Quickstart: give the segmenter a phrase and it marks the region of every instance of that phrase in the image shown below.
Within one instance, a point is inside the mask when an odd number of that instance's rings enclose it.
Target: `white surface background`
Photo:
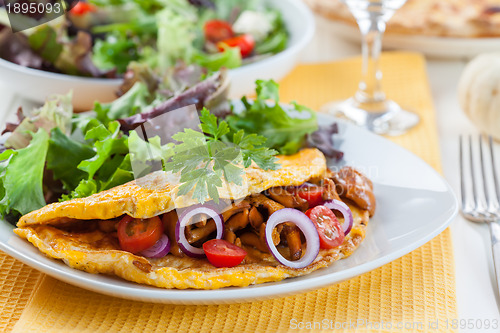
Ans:
[[[500,332],[500,318],[497,303],[500,304],[500,300],[497,296],[497,291],[491,253],[489,231],[487,225],[477,225],[457,217],[451,226],[453,236],[456,270],[457,295],[459,318],[448,318],[455,319],[472,320],[471,327],[460,332]],[[427,68],[437,116],[440,144],[444,176],[455,190],[459,194],[458,151],[458,135],[463,134],[478,133],[462,112],[458,104],[457,91],[457,83],[461,73],[467,61],[435,59],[427,59],[428,63]],[[318,18],[316,36],[304,53],[303,62],[309,62],[330,61],[360,54],[360,46],[338,38],[330,31],[326,22]],[[9,89],[9,78],[1,77],[0,82],[0,123],[5,122],[8,111],[10,120],[15,109],[20,105],[30,106],[29,102],[21,99]],[[478,327],[481,323],[485,324],[485,320],[497,320],[498,328],[488,330]]]

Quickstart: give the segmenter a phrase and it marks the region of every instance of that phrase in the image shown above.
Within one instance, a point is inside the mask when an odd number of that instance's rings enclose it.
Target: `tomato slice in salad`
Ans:
[[[118,223],[117,234],[120,245],[123,250],[133,253],[138,253],[147,249],[154,245],[160,238],[163,233],[163,226],[159,217],[155,217],[147,219],[135,219],[127,215]]]
[[[216,43],[228,39],[234,36],[234,33],[231,26],[228,22],[221,20],[210,20],[205,23],[204,28],[204,32],[206,40],[211,41],[209,42]]]
[[[216,267],[233,267],[239,265],[243,260],[247,254],[245,250],[227,241],[220,239],[214,239],[203,243],[203,249],[209,262]]]
[[[255,41],[253,37],[249,34],[242,35],[223,40],[216,44],[220,52],[224,51],[226,47],[236,47],[240,48],[241,56],[244,58],[251,54],[255,47]]]
[[[320,241],[320,247],[324,249],[330,249],[338,246],[342,244],[344,240],[345,236],[342,228],[336,217],[332,211],[328,208],[322,205],[319,205],[315,207],[310,209],[305,213],[311,220],[315,225],[318,232],[319,237]]]
[[[93,5],[89,3],[81,1],[79,1],[70,11],[71,14],[79,16],[83,15],[89,12],[94,12],[96,11],[96,7]]]
[[[319,186],[310,186],[302,188],[301,188],[296,191],[297,195],[303,199],[307,200],[309,207],[314,207],[319,205],[323,203],[323,188]]]

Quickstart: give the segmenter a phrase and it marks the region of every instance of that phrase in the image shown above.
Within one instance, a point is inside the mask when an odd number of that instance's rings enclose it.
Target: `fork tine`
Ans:
[[[466,197],[465,180],[464,171],[463,144],[463,137],[461,134],[459,137],[459,161],[460,177],[461,183],[460,181],[461,194],[462,210],[465,210],[467,201],[466,202]]]
[[[469,151],[470,169],[472,188],[472,198],[473,206],[476,210],[478,208],[478,204],[476,184],[475,179],[474,158],[472,144],[472,137],[470,134],[469,139]]]
[[[489,186],[488,186],[486,170],[485,169],[485,165],[483,149],[483,137],[481,134],[479,137],[480,158],[480,163],[483,185],[483,189],[484,197],[486,201],[488,208],[490,208],[493,206],[493,202],[488,190]]]
[[[497,208],[500,206],[499,199],[500,201],[500,191],[498,181],[496,168],[495,157],[493,146],[493,140],[491,134],[489,137],[489,147],[491,158],[491,163],[493,178],[495,191],[496,199],[495,204]]]

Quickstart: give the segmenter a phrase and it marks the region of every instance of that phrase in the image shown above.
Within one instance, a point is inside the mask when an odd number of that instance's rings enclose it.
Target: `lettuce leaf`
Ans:
[[[75,185],[68,189],[71,191],[69,195],[63,195],[61,199],[63,201],[88,196],[124,183],[134,179],[130,159],[128,145],[128,137],[122,134],[119,129],[119,123],[115,121],[106,126],[92,122],[85,133],[85,139],[89,148],[93,147],[93,155],[89,158],[82,160],[83,153],[89,153],[86,149],[80,146],[80,150],[79,154],[75,154],[71,163],[79,162],[72,170],[79,178]]]
[[[117,73],[122,74],[126,71],[129,63],[138,59],[138,46],[133,40],[125,38],[127,37],[115,34],[111,34],[104,40],[96,40],[96,41],[93,47],[92,60],[97,67],[102,70],[109,70],[116,69]]]
[[[45,130],[39,129],[33,136],[28,146],[24,148],[16,150],[8,150],[0,154],[0,160],[4,161],[0,164],[0,178],[2,199],[0,202],[0,215],[15,213],[23,215],[46,205],[43,190],[43,176],[47,150],[49,145],[49,135]]]
[[[73,140],[66,136],[59,128],[56,128],[51,131],[51,136],[49,142],[49,147],[47,155],[47,169],[52,170],[53,174],[55,180],[61,180],[63,184],[63,188],[67,190],[72,190],[77,187],[81,180],[87,177],[87,173],[77,168],[77,167],[81,161],[91,158],[96,154],[92,147]]]
[[[258,80],[256,90],[257,96],[255,101],[251,102],[244,97],[242,99],[246,109],[241,113],[232,115],[227,118],[228,123],[234,133],[243,130],[248,134],[253,133],[261,135],[268,139],[264,145],[277,150],[282,154],[294,154],[304,145],[307,135],[316,131],[318,126],[315,112],[304,106],[294,103],[284,106],[279,103],[279,86],[275,81],[271,80],[268,81]]]
[[[5,147],[9,148],[20,149],[26,147],[32,138],[30,132],[36,132],[40,128],[44,129],[48,134],[53,128],[59,127],[67,134],[71,131],[71,120],[73,112],[71,98],[72,100],[72,92],[65,95],[56,95],[50,96],[42,107],[38,108],[27,114],[20,124],[16,128],[5,142]]]
[[[196,12],[196,8],[191,6],[186,0],[175,0],[176,6],[171,5],[157,13],[157,22],[158,30],[157,45],[159,56],[159,66],[161,70],[166,70],[175,65],[177,61],[182,61],[190,63],[195,51],[193,44],[196,37],[196,23],[197,17]],[[178,11],[182,11],[183,15],[179,15]],[[184,2],[186,7],[181,7]]]
[[[63,47],[57,40],[57,32],[51,26],[47,25],[43,25],[36,29],[34,33],[28,36],[28,41],[32,49],[38,54],[45,60],[54,63],[57,59],[62,51]]]
[[[217,71],[223,67],[230,69],[240,67],[242,64],[242,59],[240,49],[235,47],[230,49],[230,47],[221,52],[222,53],[209,54],[202,52],[198,52],[194,55],[193,60],[194,62],[210,71]]]

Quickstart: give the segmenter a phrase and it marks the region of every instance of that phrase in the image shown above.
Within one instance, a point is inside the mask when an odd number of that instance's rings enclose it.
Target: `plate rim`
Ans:
[[[408,150],[387,139],[367,131],[363,130],[385,141],[385,143],[403,150],[426,165],[432,173],[438,177],[446,188],[446,193],[450,195],[453,200],[453,205],[442,211],[446,214],[446,220],[426,235],[415,240],[405,247],[356,266],[328,274],[309,277],[305,280],[293,281],[293,278],[275,282],[256,285],[248,287],[233,287],[214,290],[186,290],[166,289],[138,284],[118,278],[121,282],[130,283],[133,287],[112,284],[94,279],[87,273],[66,266],[62,261],[46,257],[50,261],[55,261],[69,269],[51,267],[46,261],[38,261],[34,258],[28,256],[0,240],[0,249],[20,261],[52,277],[76,286],[99,293],[131,300],[173,304],[218,304],[241,303],[288,296],[299,294],[333,285],[366,273],[393,261],[411,252],[427,243],[444,231],[450,224],[458,213],[458,202],[457,197],[452,188],[443,176],[420,157]],[[327,117],[331,120],[351,126],[356,126],[331,116],[318,113],[318,117]],[[335,278],[332,283],[332,274]],[[0,223],[8,223],[2,220]]]

